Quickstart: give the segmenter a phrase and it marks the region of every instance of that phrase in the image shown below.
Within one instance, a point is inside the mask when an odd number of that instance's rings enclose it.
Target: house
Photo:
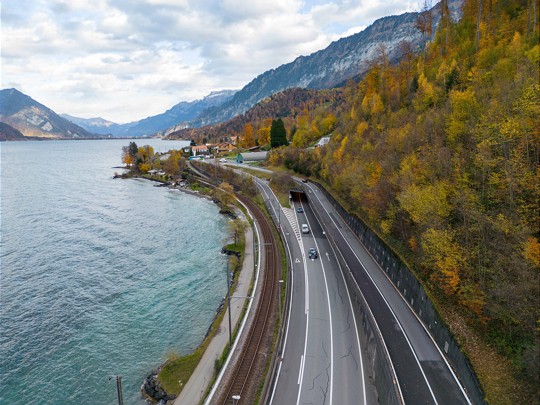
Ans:
[[[315,148],[324,146],[328,144],[330,140],[330,136],[326,136],[328,137],[322,137],[314,147],[316,147]]]
[[[220,143],[216,145],[215,146],[216,153],[229,153],[236,149],[236,148],[233,144],[229,143]]]
[[[205,155],[210,153],[208,147],[205,145],[201,145],[199,146],[192,146],[191,148],[193,156],[200,155]]]
[[[252,162],[262,161],[266,160],[268,154],[267,150],[263,152],[254,152],[242,153],[238,154],[237,159],[236,158],[237,163]]]

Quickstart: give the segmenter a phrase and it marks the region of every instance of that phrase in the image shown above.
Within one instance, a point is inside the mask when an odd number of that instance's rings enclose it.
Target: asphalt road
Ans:
[[[348,291],[342,273],[331,246],[308,204],[296,202],[292,210],[282,210],[266,182],[258,180],[264,198],[271,204],[271,211],[283,230],[290,254],[292,268],[290,306],[285,321],[285,340],[276,383],[271,398],[271,404],[355,404],[376,403],[376,398],[374,388],[365,377],[363,366],[367,359],[363,358],[357,328],[357,323],[352,309]],[[307,252],[310,247],[316,248],[320,256],[316,259],[309,259]],[[310,227],[310,233],[302,234],[299,229],[304,222]],[[300,205],[305,212],[299,214],[296,210]]]
[[[329,237],[333,239],[353,274],[374,315],[390,355],[404,400],[406,404],[463,404],[470,403],[441,352],[401,295],[363,246],[326,199],[324,195],[315,185],[309,183],[303,185],[306,191],[311,205],[323,223]]]

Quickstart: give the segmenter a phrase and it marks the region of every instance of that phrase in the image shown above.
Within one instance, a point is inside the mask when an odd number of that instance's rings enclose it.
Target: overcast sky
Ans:
[[[307,55],[323,48],[336,39],[359,32],[379,17],[418,10],[422,1],[378,0],[207,0],[2,0],[1,5],[1,88],[16,88],[57,112],[87,118],[99,116],[118,123],[134,121],[163,112],[178,102],[198,99],[215,90],[241,88],[264,71],[292,61],[299,55]]]

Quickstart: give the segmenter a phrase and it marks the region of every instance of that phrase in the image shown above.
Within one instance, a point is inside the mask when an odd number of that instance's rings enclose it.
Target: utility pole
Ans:
[[[117,389],[118,401],[119,405],[123,405],[122,387],[121,376],[116,376]]]

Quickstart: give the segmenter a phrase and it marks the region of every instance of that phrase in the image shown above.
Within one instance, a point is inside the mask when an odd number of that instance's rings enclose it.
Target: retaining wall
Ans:
[[[386,273],[419,318],[426,326],[439,347],[445,354],[455,373],[465,389],[470,399],[473,404],[486,404],[483,391],[468,359],[462,351],[430,300],[421,284],[412,272],[392,249],[373,231],[359,218],[348,213],[322,185],[312,182],[318,186],[335,209]],[[357,285],[351,273],[348,280],[349,287]],[[362,307],[363,303],[359,300],[359,312],[365,311]]]

